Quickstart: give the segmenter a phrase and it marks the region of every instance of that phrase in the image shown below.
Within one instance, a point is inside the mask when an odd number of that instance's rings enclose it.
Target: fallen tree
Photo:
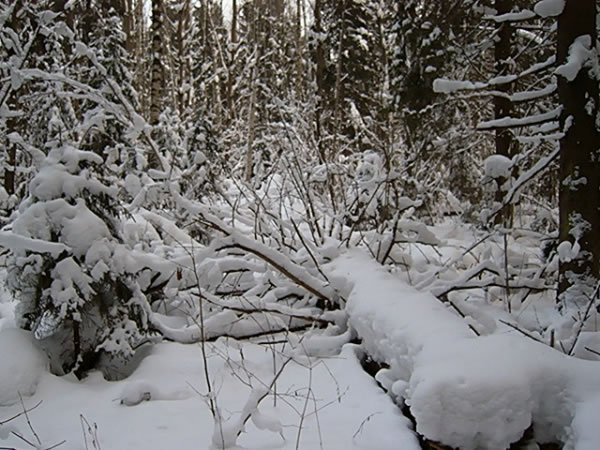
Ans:
[[[520,440],[530,427],[538,443],[561,442],[566,448],[593,449],[600,440],[600,433],[594,421],[600,405],[600,363],[571,358],[550,347],[517,334],[478,336],[469,328],[468,322],[456,315],[431,294],[417,291],[389,273],[380,265],[359,251],[352,251],[334,261],[329,267],[331,275],[354,281],[346,286],[347,310],[350,324],[361,338],[364,349],[372,359],[389,367],[378,371],[376,378],[398,403],[407,405],[416,421],[416,431],[427,439],[460,449],[502,449]]]

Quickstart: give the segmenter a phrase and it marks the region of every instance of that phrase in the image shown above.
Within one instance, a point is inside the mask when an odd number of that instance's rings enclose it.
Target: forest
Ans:
[[[442,450],[597,450],[600,446],[600,121],[600,7],[594,0],[0,0],[0,449],[95,450],[165,449]]]

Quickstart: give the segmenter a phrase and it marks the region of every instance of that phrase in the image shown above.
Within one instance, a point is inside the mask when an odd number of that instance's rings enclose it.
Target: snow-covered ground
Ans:
[[[0,337],[1,383],[0,399],[14,404],[0,407],[0,423],[24,410],[14,390],[23,389],[23,404],[29,409],[42,402],[27,414],[34,430],[29,427],[25,415],[0,426],[0,447],[24,449],[31,447],[11,431],[36,444],[35,430],[44,448],[66,441],[59,448],[75,450],[100,448],[106,450],[157,449],[207,449],[211,447],[215,426],[205,397],[204,366],[200,346],[162,343],[153,347],[130,377],[122,381],[108,382],[98,373],[92,373],[81,382],[72,376],[59,377],[52,375],[40,366],[26,334],[10,328],[10,322],[5,319]],[[254,449],[414,449],[419,448],[410,424],[390,398],[362,368],[355,354],[355,345],[347,344],[339,356],[324,359],[298,358],[288,364],[277,381],[275,392],[264,399],[241,435],[235,448]],[[270,346],[221,340],[208,346],[208,366],[218,406],[225,421],[224,426],[238,417],[251,393],[250,385],[256,388],[271,382],[275,363],[278,369],[287,360],[279,352],[281,345]],[[34,396],[25,395],[35,390]],[[99,442],[94,448],[93,439]]]

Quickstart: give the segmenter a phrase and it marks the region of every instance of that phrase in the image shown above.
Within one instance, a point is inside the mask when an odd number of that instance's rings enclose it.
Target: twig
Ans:
[[[329,279],[321,269],[320,266],[304,238],[299,228],[295,222],[292,217],[290,220],[294,229],[305,249],[315,265],[315,266],[318,271],[327,282],[329,282]]]
[[[38,435],[32,425],[26,408],[21,394],[19,391],[18,395],[20,400],[27,423],[39,446],[42,446],[42,443]]]
[[[95,422],[93,430],[92,427],[88,421],[83,414],[80,414],[80,421],[84,438],[84,442],[87,450],[88,448],[87,435],[89,434],[92,440],[91,444],[92,444],[94,450],[101,450],[100,443],[97,434],[98,427]],[[87,434],[86,432],[85,426],[87,426]]]
[[[446,299],[446,300],[453,309],[464,319],[467,317],[458,306],[453,303],[450,299]],[[482,335],[477,331],[472,324],[468,323],[468,327],[473,331],[475,335],[480,336]]]
[[[192,295],[199,297],[216,306],[233,311],[248,314],[256,313],[271,314],[275,314],[280,315],[294,319],[318,323],[322,325],[327,325],[332,322],[318,317],[298,314],[290,312],[286,312],[271,308],[265,307],[255,307],[249,300],[245,300],[251,305],[251,308],[247,308],[232,306],[219,302],[210,299],[208,296],[192,292]],[[240,295],[241,298],[246,298],[242,295]]]
[[[589,317],[591,308],[595,302],[597,296],[600,289],[600,281],[596,284],[596,288],[590,297],[587,307],[576,334],[572,345],[567,355],[572,355],[578,341],[582,332],[586,322]]]
[[[23,436],[17,432],[15,431],[11,431],[11,435],[12,434],[26,443],[35,449],[40,448],[38,447],[40,446],[36,445],[28,440]]]
[[[303,424],[306,416],[306,411],[307,411],[310,393],[312,392],[312,367],[309,367],[309,383],[304,403],[302,412],[300,416],[300,420],[299,424],[298,431],[296,438],[296,442],[295,449],[299,450],[300,446],[300,439],[303,428]]]
[[[584,348],[588,351],[598,356],[600,356],[600,352],[592,349],[586,346]]]
[[[310,394],[312,398],[314,407],[315,423],[316,421],[317,430],[319,438],[319,446],[321,450],[323,450],[323,440],[322,435],[321,426],[318,413],[320,408],[317,407],[317,400],[314,394],[314,392],[311,387],[310,392]],[[312,366],[311,369],[312,371]]]
[[[547,343],[519,327],[504,320],[501,319],[498,321],[512,328],[527,337],[545,345],[547,345]]]
[[[216,341],[221,338],[229,338],[237,340],[243,340],[250,339],[258,337],[271,335],[280,333],[289,332],[301,331],[309,329],[313,327],[313,324],[307,324],[295,327],[289,328],[284,328],[272,330],[266,330],[262,331],[241,336],[235,336],[227,334],[222,334],[218,336],[211,337],[206,340],[206,342],[212,342]]]
[[[381,414],[381,412],[376,412],[367,416],[361,423],[352,437],[353,441],[362,431],[364,426],[367,422],[371,420],[371,418],[379,414]]]
[[[3,425],[27,413],[23,411],[9,418],[2,421],[0,421],[0,425]],[[38,403],[26,411],[29,412],[33,411],[35,409],[41,405],[43,401],[41,399]]]

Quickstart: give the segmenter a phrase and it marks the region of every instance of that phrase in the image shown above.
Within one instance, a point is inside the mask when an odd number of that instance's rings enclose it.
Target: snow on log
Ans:
[[[417,431],[428,439],[462,449],[494,449],[507,448],[521,437],[532,424],[537,442],[564,442],[568,448],[585,449],[598,433],[595,418],[600,400],[600,363],[575,359],[544,345],[520,336],[507,334],[478,337],[471,332],[466,322],[454,314],[431,294],[419,292],[393,276],[367,256],[357,251],[351,251],[334,261],[329,268],[333,276],[351,280],[347,306],[350,324],[362,339],[363,346],[373,359],[389,364],[390,368],[379,372],[377,378],[400,402],[405,400],[416,420]]]

